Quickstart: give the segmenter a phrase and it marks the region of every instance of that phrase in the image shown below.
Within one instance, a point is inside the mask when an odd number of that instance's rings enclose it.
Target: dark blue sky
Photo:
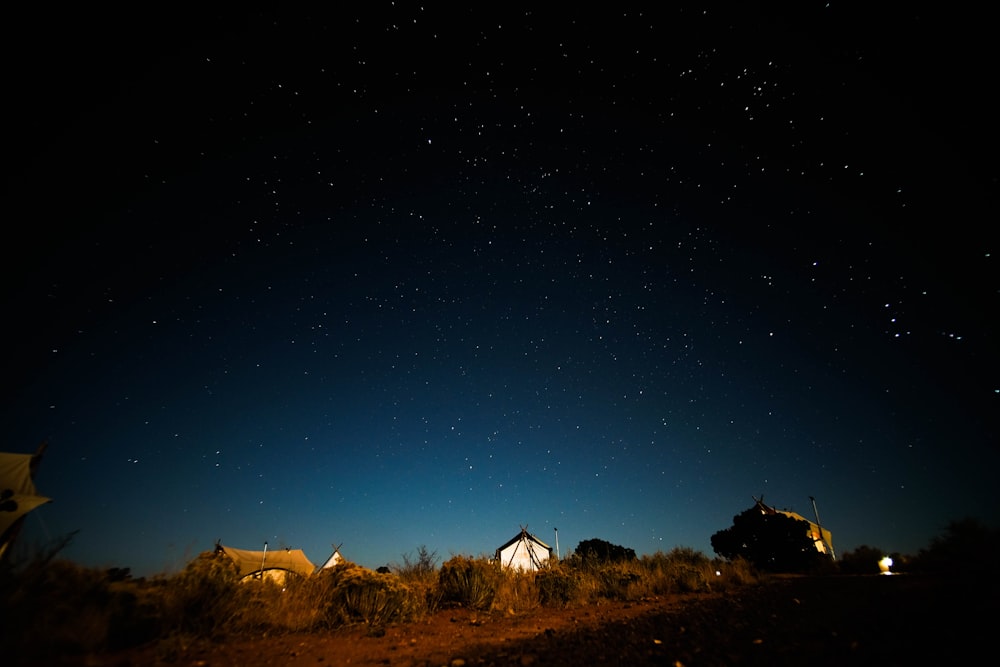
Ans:
[[[376,568],[424,544],[441,555],[490,553],[524,526],[568,552],[582,540],[599,537],[646,554],[685,545],[712,554],[709,540],[757,497],[811,517],[813,495],[839,552],[866,545],[915,554],[952,519],[973,516],[996,523],[997,409],[996,133],[976,20],[906,11],[890,18],[817,3],[787,15],[681,7],[660,13],[439,10],[386,2],[362,14],[213,16],[20,15],[11,24],[21,39],[5,46],[13,104],[4,297],[10,339],[2,420],[8,451],[28,451],[50,442],[37,486],[56,501],[29,516],[26,539],[39,542],[80,530],[65,554],[85,564],[132,567],[140,575],[173,570],[217,541],[241,548],[292,546],[320,563],[338,543],[348,559]]]

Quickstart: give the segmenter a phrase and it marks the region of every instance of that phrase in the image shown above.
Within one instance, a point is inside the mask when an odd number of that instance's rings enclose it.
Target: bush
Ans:
[[[690,548],[678,547],[668,553],[658,552],[650,556],[643,556],[640,562],[648,583],[647,594],[655,595],[677,593],[705,592],[711,589],[715,568],[706,556]]]
[[[844,574],[876,574],[880,573],[879,562],[886,554],[881,550],[866,545],[862,545],[853,551],[843,553],[839,562],[839,571]]]
[[[537,608],[540,603],[540,597],[537,582],[540,573],[533,571],[525,571],[518,569],[503,568],[496,571],[497,590],[492,604],[493,608],[506,611],[521,612]]]
[[[709,591],[717,583],[716,566],[706,556],[692,549],[679,547],[668,553],[658,552],[635,559],[601,561],[593,557],[581,558],[575,554],[539,578],[540,597],[544,605],[554,601],[558,604],[563,604],[570,599],[580,600],[609,599],[627,601],[668,594]]]
[[[245,603],[249,606],[241,615],[241,631],[258,633],[283,632],[306,632],[320,628],[331,627],[326,607],[331,595],[329,587],[322,576],[309,577],[289,576],[282,586],[267,578],[260,580],[240,583],[248,595]]]
[[[988,526],[974,518],[966,518],[949,522],[943,534],[933,538],[929,546],[919,552],[913,565],[916,571],[962,578],[980,578],[982,573],[991,570],[991,561],[1000,546],[1000,530]]]
[[[723,560],[717,559],[712,562],[713,571],[717,573],[716,580],[721,588],[730,588],[756,584],[760,581],[760,575],[752,563],[741,557],[737,557],[730,560]]]
[[[438,573],[436,567],[438,558],[436,552],[429,551],[426,546],[419,546],[414,557],[403,553],[403,565],[394,565],[391,569],[403,583],[409,587],[416,601],[420,602],[420,608],[415,612],[419,615],[437,610],[441,603],[441,593],[438,584]]]
[[[579,571],[562,564],[557,564],[537,573],[535,580],[540,603],[545,606],[564,606],[579,600],[581,596],[581,577]]]
[[[423,606],[418,597],[394,575],[380,573],[352,564],[342,564],[334,567],[331,576],[333,582],[328,609],[332,622],[336,624],[362,622],[374,627],[381,627],[390,622],[408,620],[416,616]]]
[[[499,565],[482,558],[477,559],[461,556],[456,556],[443,564],[439,573],[439,586],[442,602],[459,604],[473,609],[485,610],[490,608],[496,595],[499,581]]]
[[[15,665],[22,659],[26,664],[44,664],[59,656],[84,654],[90,652],[122,649],[154,638],[159,630],[158,609],[142,604],[133,584],[112,582],[106,571],[82,567],[65,560],[35,560],[19,571],[7,567],[0,577],[0,644]]]
[[[644,584],[642,575],[634,565],[621,563],[616,563],[605,565],[593,571],[596,581],[596,591],[599,597],[615,600],[628,601],[644,597]]]
[[[160,590],[162,609],[166,632],[214,639],[244,628],[248,609],[252,608],[248,587],[241,585],[236,567],[232,560],[223,554],[214,552],[204,552],[188,564],[183,571],[168,580]]]
[[[436,552],[430,551],[426,546],[422,545],[417,548],[415,556],[411,556],[408,554],[402,554],[403,565],[397,565],[393,568],[400,577],[405,580],[423,580],[434,578],[436,574],[436,567],[438,559]]]

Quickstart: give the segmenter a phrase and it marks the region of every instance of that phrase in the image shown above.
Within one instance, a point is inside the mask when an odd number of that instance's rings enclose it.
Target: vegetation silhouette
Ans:
[[[780,513],[764,514],[755,506],[733,517],[733,526],[713,534],[710,539],[715,553],[728,560],[744,558],[761,571],[770,572],[800,573],[817,571],[830,564],[830,557],[818,551],[813,540],[809,535],[810,523]]]
[[[561,560],[553,559],[539,572],[511,571],[487,557],[455,556],[439,566],[436,553],[422,547],[386,572],[378,572],[347,561],[307,577],[291,576],[283,586],[264,578],[242,583],[233,562],[223,554],[204,552],[177,574],[135,579],[128,568],[92,569],[56,557],[69,537],[25,560],[0,566],[0,637],[4,665],[52,664],[66,658],[113,652],[141,645],[154,646],[159,659],[174,662],[209,644],[241,638],[324,631],[359,624],[377,637],[386,625],[416,621],[455,605],[486,614],[524,613],[535,609],[598,605],[607,600],[634,602],[672,594],[724,593],[758,586],[770,573],[808,569],[810,559],[819,557],[800,522],[778,514],[761,519],[746,512],[734,518],[734,526],[712,536],[720,559],[684,547],[637,557],[633,550],[595,538],[581,542],[576,552]],[[996,586],[969,575],[996,550],[1000,533],[971,518],[952,522],[915,557],[899,557],[906,572],[952,583],[980,599]],[[873,574],[884,553],[866,545],[843,555],[841,562],[828,561],[824,574]]]
[[[633,549],[614,544],[598,538],[593,538],[579,542],[575,552],[585,563],[607,563],[622,562],[636,559],[636,553]]]
[[[886,552],[877,548],[866,545],[862,545],[851,551],[845,552],[841,555],[838,565],[839,573],[860,575],[869,574],[877,574],[881,572],[879,565],[880,561],[887,556]],[[903,558],[893,554],[892,559],[893,563],[901,563]],[[901,571],[901,566],[896,571]]]
[[[991,570],[1000,546],[1000,529],[990,527],[981,521],[970,516],[961,519],[953,520],[946,525],[943,533],[932,539],[927,547],[919,551],[913,563],[913,569],[918,572],[938,574],[958,578],[970,578],[983,579],[982,574]],[[991,582],[994,587],[998,585]]]

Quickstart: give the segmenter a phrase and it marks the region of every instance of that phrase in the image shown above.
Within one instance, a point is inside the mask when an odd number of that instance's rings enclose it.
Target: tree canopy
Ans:
[[[630,560],[634,560],[637,556],[633,549],[613,544],[601,539],[593,538],[587,540],[581,541],[578,545],[575,552],[583,561],[606,562],[618,562]]]
[[[711,536],[711,543],[715,553],[729,561],[742,556],[760,570],[774,572],[801,572],[814,569],[828,557],[818,552],[809,533],[809,523],[780,513],[766,514],[754,507],[734,516],[732,527],[719,531]]]

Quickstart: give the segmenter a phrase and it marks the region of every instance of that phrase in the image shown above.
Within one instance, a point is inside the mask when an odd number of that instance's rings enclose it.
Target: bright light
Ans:
[[[889,575],[894,574],[889,570],[893,564],[893,560],[889,556],[885,556],[878,563],[881,574]]]

